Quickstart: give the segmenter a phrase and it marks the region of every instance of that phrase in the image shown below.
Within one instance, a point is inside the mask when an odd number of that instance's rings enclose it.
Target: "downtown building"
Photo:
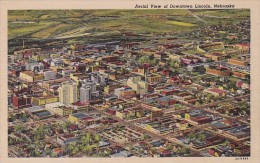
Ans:
[[[61,86],[60,86],[58,90],[59,94],[59,102],[60,102],[66,105],[77,102],[78,100],[78,88],[76,83],[71,81],[65,81],[67,82],[63,82]]]
[[[96,91],[96,83],[91,81],[87,81],[86,79],[81,81],[81,86],[79,90],[80,90],[80,94],[79,96],[80,102],[85,102],[90,100],[94,98],[92,97],[96,97],[100,94],[98,93],[100,92]]]

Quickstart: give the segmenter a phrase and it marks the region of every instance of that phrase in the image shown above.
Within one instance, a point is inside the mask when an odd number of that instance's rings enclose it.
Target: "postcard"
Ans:
[[[32,1],[1,1],[1,65],[1,84],[0,163],[35,162],[146,162],[154,161],[163,162],[246,162],[255,163],[260,161],[259,154],[260,136],[259,129],[260,125],[259,104],[260,90],[259,83],[260,67],[259,46],[260,42],[259,23],[260,10],[258,1],[184,1],[94,1]]]

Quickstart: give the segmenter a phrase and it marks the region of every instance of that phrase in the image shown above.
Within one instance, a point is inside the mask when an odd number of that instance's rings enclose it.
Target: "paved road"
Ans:
[[[179,142],[178,140],[172,139],[168,139],[168,138],[163,136],[159,134],[154,133],[150,131],[144,129],[138,126],[134,123],[132,122],[138,122],[138,120],[136,121],[125,121],[121,119],[114,116],[110,115],[109,114],[97,109],[96,110],[100,113],[106,115],[119,121],[121,125],[127,125],[138,131],[142,131],[140,132],[145,133],[151,136],[156,139],[165,139],[172,143],[177,144],[183,147],[185,147],[191,150],[191,151],[199,156],[200,156],[200,155],[199,151],[189,146]],[[132,143],[127,143],[127,145],[132,145],[138,142],[130,142]],[[113,127],[112,125],[111,127]]]

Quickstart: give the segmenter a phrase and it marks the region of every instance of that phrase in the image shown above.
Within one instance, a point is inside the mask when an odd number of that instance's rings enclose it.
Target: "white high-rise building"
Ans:
[[[91,87],[87,86],[82,86],[80,89],[80,102],[85,102],[91,99]]]
[[[81,102],[85,102],[91,99],[93,98],[91,97],[98,96],[98,92],[96,90],[96,83],[91,81],[83,80],[82,82],[81,80],[82,87],[80,89],[80,100]]]

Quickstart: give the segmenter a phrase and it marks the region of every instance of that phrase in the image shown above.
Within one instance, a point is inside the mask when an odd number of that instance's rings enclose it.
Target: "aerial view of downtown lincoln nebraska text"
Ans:
[[[114,9],[96,10],[8,10],[8,155],[13,158],[36,157],[67,158],[76,158],[89,157],[93,158],[138,157],[250,157],[250,9],[226,9],[222,10],[206,9],[167,9],[163,10],[153,9],[118,10]]]

